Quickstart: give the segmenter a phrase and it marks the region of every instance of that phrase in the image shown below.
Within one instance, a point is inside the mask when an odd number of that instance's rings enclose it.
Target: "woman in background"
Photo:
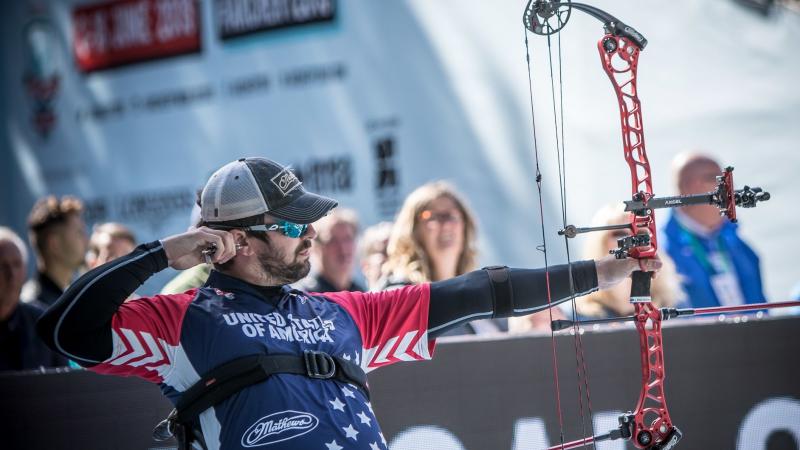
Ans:
[[[476,220],[459,193],[450,185],[440,180],[423,185],[409,194],[399,212],[388,242],[386,262],[383,266],[383,280],[380,286],[384,289],[405,285],[444,280],[475,270],[477,255],[476,248]],[[472,322],[450,331],[445,335],[479,334],[503,331],[505,324],[498,320],[481,320]]]

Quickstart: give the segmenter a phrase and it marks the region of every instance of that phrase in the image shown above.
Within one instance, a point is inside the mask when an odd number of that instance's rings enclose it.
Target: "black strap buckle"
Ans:
[[[304,353],[305,366],[308,377],[318,379],[329,379],[333,377],[336,371],[336,364],[332,356],[326,353],[321,351],[305,350]]]
[[[167,418],[163,420],[154,428],[153,432],[153,436],[154,440],[159,441],[165,441],[169,439],[175,435],[176,427],[175,419],[177,414],[177,410],[173,409],[170,413]]]

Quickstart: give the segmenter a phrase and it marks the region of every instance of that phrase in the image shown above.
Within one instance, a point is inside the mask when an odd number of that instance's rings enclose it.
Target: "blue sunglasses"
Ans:
[[[256,225],[256,226],[245,227],[241,228],[248,231],[260,231],[264,232],[281,231],[283,235],[293,238],[298,238],[307,232],[308,224],[299,224],[283,220],[273,224]]]
[[[250,226],[220,226],[216,225],[211,228],[226,229],[240,229],[248,231],[269,232],[279,231],[285,236],[293,238],[300,238],[307,230],[309,224],[299,224],[282,220],[275,223]]]

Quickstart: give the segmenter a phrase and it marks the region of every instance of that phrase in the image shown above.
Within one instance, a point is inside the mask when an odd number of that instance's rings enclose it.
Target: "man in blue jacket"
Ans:
[[[682,286],[692,307],[728,306],[765,302],[758,256],[737,234],[738,226],[722,217],[716,207],[711,205],[694,205],[675,210],[669,220],[662,236],[666,236],[665,248],[676,264],[678,271],[682,276]],[[681,195],[709,192],[716,190],[716,177],[722,172],[718,163],[708,156],[694,153],[684,153],[677,156],[673,162],[674,172],[678,190]]]

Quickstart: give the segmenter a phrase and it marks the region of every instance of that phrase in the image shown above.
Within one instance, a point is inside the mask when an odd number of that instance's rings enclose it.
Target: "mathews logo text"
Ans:
[[[249,448],[256,447],[288,440],[305,434],[316,428],[319,423],[319,419],[310,413],[287,410],[288,411],[277,412],[261,418],[248,428],[242,437],[241,443],[243,447]]]

